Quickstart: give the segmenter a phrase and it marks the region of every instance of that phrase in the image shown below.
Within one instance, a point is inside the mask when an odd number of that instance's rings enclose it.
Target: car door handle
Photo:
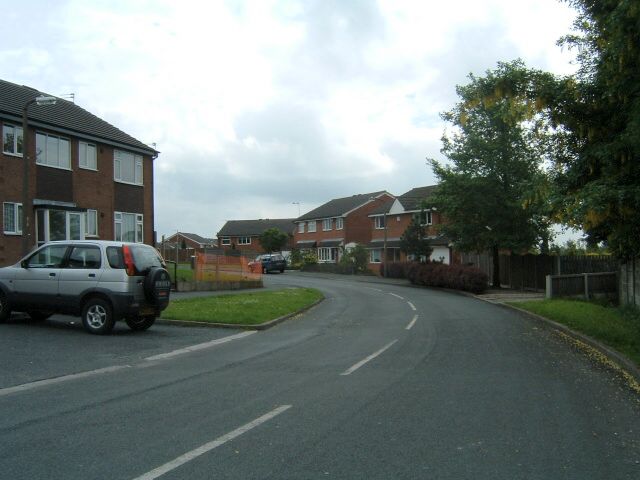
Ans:
[[[50,273],[49,274],[50,277],[55,277],[56,275],[57,274],[52,272]]]
[[[97,276],[93,273],[91,273],[87,275],[89,276],[87,277],[91,278],[95,278]]]

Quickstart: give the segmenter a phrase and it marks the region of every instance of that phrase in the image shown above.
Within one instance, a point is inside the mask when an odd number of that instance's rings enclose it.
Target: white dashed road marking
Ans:
[[[367,363],[383,353],[385,351],[398,341],[397,338],[382,348],[371,355],[370,355],[361,361],[357,363],[339,375],[345,376],[349,375],[357,370]]]
[[[212,347],[251,335],[257,332],[255,329],[250,331],[242,332],[237,334],[228,336],[208,342],[194,345],[162,354],[146,357],[145,360],[150,361],[163,360],[184,354]]]
[[[266,422],[292,407],[289,405],[283,405],[260,417],[220,437],[193,450],[184,454],[169,462],[134,479],[135,480],[153,480],[210,451],[232,440]]]
[[[409,324],[405,328],[406,330],[410,330],[414,325],[416,322],[418,318],[418,315],[415,315]]]

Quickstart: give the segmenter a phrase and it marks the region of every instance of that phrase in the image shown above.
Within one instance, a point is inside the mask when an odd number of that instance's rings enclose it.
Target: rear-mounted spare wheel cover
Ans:
[[[149,302],[161,308],[165,308],[169,302],[171,286],[171,280],[167,271],[164,268],[152,267],[145,278],[144,285],[145,296]]]

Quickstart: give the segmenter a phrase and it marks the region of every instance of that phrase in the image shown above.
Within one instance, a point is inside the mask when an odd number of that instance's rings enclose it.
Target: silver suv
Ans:
[[[26,312],[33,320],[44,320],[54,313],[62,313],[81,316],[84,328],[92,334],[108,334],[113,328],[116,320],[124,319],[132,330],[146,330],[154,323],[157,316],[169,305],[171,282],[162,257],[153,247],[144,244],[107,241],[57,241],[45,244],[14,265],[0,269],[0,322],[6,320],[13,311]]]

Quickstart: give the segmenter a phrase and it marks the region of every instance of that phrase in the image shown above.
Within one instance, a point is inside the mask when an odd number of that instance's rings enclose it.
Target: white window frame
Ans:
[[[307,229],[308,233],[315,233],[316,231],[317,226],[316,224],[316,220],[312,220],[314,221],[308,221],[307,224]]]
[[[332,247],[319,247],[317,250],[317,256],[318,262],[323,263],[335,263],[337,260],[337,251],[334,259],[333,255],[333,251],[336,249]]]
[[[125,241],[123,238],[124,215],[135,215],[134,224],[134,243],[143,243],[144,239],[144,217],[142,214],[126,212],[114,212],[114,239],[117,241]],[[118,235],[118,225],[120,225],[120,235]]]
[[[422,226],[427,226],[432,225],[432,213],[430,210],[426,210],[418,214],[421,227]],[[423,218],[422,214],[424,214],[424,224],[423,222]]]
[[[143,185],[143,157],[126,151],[116,149],[114,152],[114,181],[127,184],[136,185]],[[123,169],[122,167],[124,162],[133,162],[133,179],[126,178],[123,178]]]
[[[2,135],[3,153],[7,155],[22,157],[23,153],[18,151],[18,147],[23,148],[23,131],[21,126],[14,125],[10,124],[3,124]],[[8,130],[13,130],[12,134],[13,136],[13,151],[9,151],[4,149],[5,141],[5,136],[9,133]],[[18,141],[20,138],[20,142]]]
[[[298,233],[305,233],[305,222],[299,222],[298,225]]]
[[[382,263],[382,249],[370,249],[370,256],[369,263],[375,263],[373,264]]]
[[[385,217],[383,214],[382,216],[378,216],[374,217],[375,225],[375,229],[381,230],[385,229]]]
[[[242,236],[238,237],[238,245],[251,245],[251,237],[249,236]]]
[[[322,219],[322,230],[325,231],[331,231],[332,229],[332,218]]]
[[[343,220],[345,220],[341,217],[337,217],[335,220],[336,224],[336,230],[341,230],[344,228],[344,224]]]
[[[71,143],[68,138],[37,131],[36,134],[36,164],[49,167],[67,170],[71,170]],[[55,163],[49,158],[52,152],[48,145],[53,138],[56,142],[57,156]],[[63,151],[61,146],[66,144],[66,151]],[[42,143],[44,138],[44,146]]]
[[[221,237],[221,245],[226,246],[231,245],[231,241],[230,237]]]
[[[3,202],[3,230],[5,234],[10,235],[22,235],[22,203],[10,202]],[[11,221],[13,222],[14,230],[7,229],[7,221],[6,214],[8,205],[12,208],[13,212],[11,212]]]
[[[90,170],[97,171],[97,148],[96,144],[91,143],[82,141],[78,141],[78,164],[79,168]],[[94,154],[90,155],[91,150]]]
[[[85,237],[98,237],[98,219],[97,210],[91,209],[87,209],[85,216]]]

